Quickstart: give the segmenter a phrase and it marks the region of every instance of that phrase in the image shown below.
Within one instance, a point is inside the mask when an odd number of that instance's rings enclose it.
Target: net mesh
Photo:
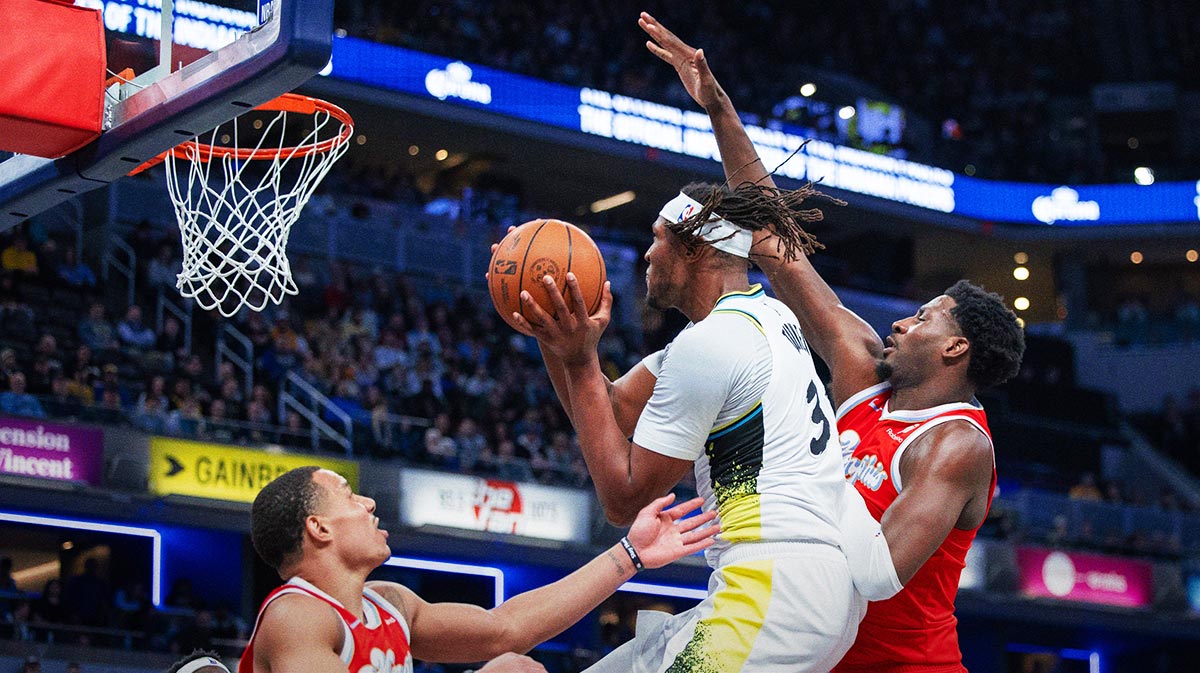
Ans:
[[[291,228],[321,180],[348,148],[349,124],[320,107],[311,114],[284,111],[254,122],[254,130],[249,132],[236,119],[166,155],[167,187],[175,208],[183,245],[183,265],[176,284],[182,296],[194,299],[200,307],[231,317],[244,307],[259,311],[298,292],[285,251]],[[239,141],[245,136],[254,136],[252,152],[243,151]],[[302,140],[295,142],[297,117],[303,118],[306,127],[299,131]],[[312,150],[322,144],[328,151]]]

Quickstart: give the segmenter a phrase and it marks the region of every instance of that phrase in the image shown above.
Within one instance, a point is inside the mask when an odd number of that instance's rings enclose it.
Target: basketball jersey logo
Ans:
[[[847,480],[858,481],[871,491],[877,491],[888,478],[887,469],[877,455],[867,455],[860,457],[852,457],[847,461],[845,470]]]
[[[382,650],[378,648],[372,648],[370,654],[370,663],[361,667],[356,673],[400,673],[405,670],[404,664],[397,665],[395,661],[395,655],[392,649]]]

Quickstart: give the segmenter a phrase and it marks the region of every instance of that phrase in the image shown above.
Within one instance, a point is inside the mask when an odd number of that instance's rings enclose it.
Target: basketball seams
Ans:
[[[523,285],[525,278],[525,271],[528,258],[530,252],[533,248],[535,240],[542,230],[551,220],[543,219],[538,227],[530,237],[526,245],[518,276],[518,286],[517,290],[518,304],[518,312],[524,317],[523,309],[519,300],[520,295],[524,290]]]

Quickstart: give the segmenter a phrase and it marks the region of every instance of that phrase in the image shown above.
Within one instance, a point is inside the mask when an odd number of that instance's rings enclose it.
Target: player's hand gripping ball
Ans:
[[[508,233],[495,250],[488,268],[489,293],[499,314],[511,326],[516,327],[511,314],[518,313],[525,317],[520,299],[521,291],[528,291],[538,305],[550,315],[556,313],[541,279],[547,275],[553,277],[569,308],[574,305],[566,289],[566,276],[569,271],[575,274],[589,316],[599,308],[606,279],[605,265],[599,250],[590,237],[575,225],[555,219],[539,219],[522,224]]]

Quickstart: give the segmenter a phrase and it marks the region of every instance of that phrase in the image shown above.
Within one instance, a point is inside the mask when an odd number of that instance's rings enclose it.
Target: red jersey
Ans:
[[[342,622],[344,635],[340,657],[347,666],[348,673],[411,673],[413,667],[409,644],[409,627],[400,612],[379,594],[365,587],[363,593],[363,619],[359,619],[335,599],[303,579],[295,577],[268,595],[261,606],[255,626],[255,633],[269,604],[278,597],[287,594],[304,594],[327,603],[335,610]],[[238,665],[238,673],[254,673],[254,633]]]
[[[934,553],[899,593],[888,600],[870,603],[853,646],[835,669],[836,673],[884,672],[965,673],[957,636],[954,602],[967,552],[979,528],[971,530],[953,529]],[[969,422],[991,440],[984,409],[976,403],[953,403],[922,410],[889,411],[891,387],[884,382],[854,395],[838,408],[837,421],[847,477],[856,487],[874,518],[879,521],[904,487],[899,469],[902,454],[916,439],[938,425],[952,421]],[[990,508],[996,477],[994,466],[987,504]]]

